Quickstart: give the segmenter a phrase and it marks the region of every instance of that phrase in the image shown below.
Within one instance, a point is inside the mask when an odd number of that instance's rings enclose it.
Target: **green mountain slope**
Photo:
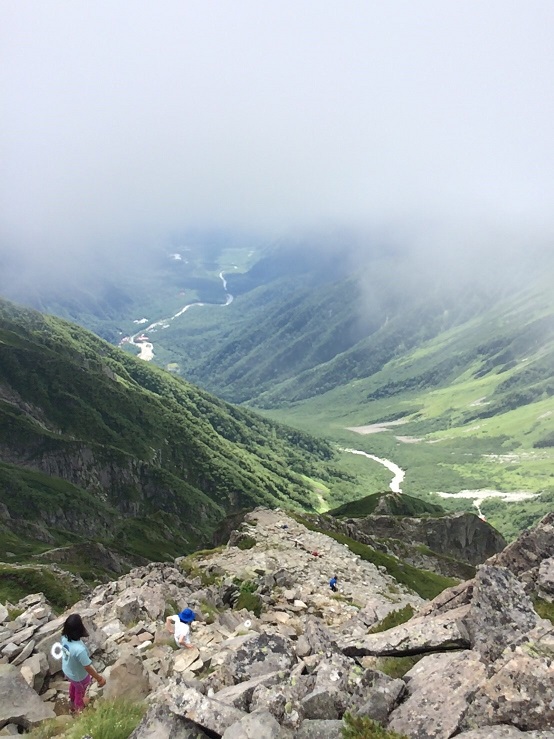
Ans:
[[[316,500],[305,480],[306,476],[346,485],[347,475],[338,472],[330,463],[334,454],[328,444],[303,433],[266,420],[247,410],[233,407],[187,383],[126,354],[75,325],[0,301],[0,503],[5,507],[5,523],[21,552],[29,542],[43,539],[45,545],[73,542],[76,536],[94,538],[136,554],[157,558],[193,549],[210,532],[225,513],[256,504],[310,506]]]

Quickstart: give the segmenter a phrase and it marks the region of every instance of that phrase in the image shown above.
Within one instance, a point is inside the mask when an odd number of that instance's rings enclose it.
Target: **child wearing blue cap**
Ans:
[[[166,626],[169,632],[173,634],[177,645],[182,648],[193,648],[193,646],[190,642],[190,625],[195,619],[195,613],[190,608],[186,608],[178,614],[170,616],[166,619]]]

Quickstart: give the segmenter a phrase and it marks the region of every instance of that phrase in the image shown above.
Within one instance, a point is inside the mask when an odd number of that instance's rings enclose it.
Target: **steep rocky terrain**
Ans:
[[[90,633],[88,644],[96,665],[108,677],[105,689],[91,691],[96,702],[120,695],[146,704],[146,715],[134,732],[133,739],[195,739],[222,737],[226,739],[340,739],[345,713],[371,718],[410,739],[499,739],[503,738],[554,739],[554,625],[537,614],[532,602],[554,602],[554,513],[505,551],[479,567],[475,578],[445,590],[429,603],[399,583],[385,570],[353,554],[349,548],[278,511],[256,508],[232,534],[229,545],[176,560],[175,565],[157,563],[141,567],[111,583],[100,586],[71,610],[82,613]],[[52,731],[61,737],[70,719],[67,714],[67,689],[51,651],[66,614],[56,617],[41,595],[32,595],[13,606],[0,607],[0,729],[5,733],[50,721]],[[164,617],[188,605],[199,615],[192,629],[193,649],[176,651],[164,627]],[[334,594],[327,585],[330,573],[338,576],[339,592]]]

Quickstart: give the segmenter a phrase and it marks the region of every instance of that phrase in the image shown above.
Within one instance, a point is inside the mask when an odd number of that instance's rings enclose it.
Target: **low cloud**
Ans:
[[[271,6],[247,0],[230,3],[183,3],[178,0],[75,3],[68,0],[5,0],[1,30],[0,87],[4,113],[0,133],[2,164],[0,219],[3,249],[23,253],[37,267],[81,265],[120,253],[130,255],[162,242],[177,230],[195,227],[251,230],[266,236],[343,223],[354,229],[393,230],[422,250],[439,248],[455,255],[503,232],[514,245],[524,233],[540,234],[535,243],[548,250],[553,230],[554,174],[554,102],[550,88],[554,59],[551,35],[554,7],[550,2],[521,3],[511,0],[458,3],[427,2],[399,4],[284,0]],[[465,236],[453,238],[461,222]]]

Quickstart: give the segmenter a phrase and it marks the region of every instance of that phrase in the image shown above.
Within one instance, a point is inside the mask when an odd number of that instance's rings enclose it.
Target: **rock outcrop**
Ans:
[[[249,739],[339,739],[345,712],[370,718],[412,739],[554,738],[554,625],[538,617],[517,573],[492,561],[480,567],[474,580],[455,586],[427,603],[371,563],[359,559],[338,542],[306,528],[281,512],[260,509],[249,514],[231,541],[238,544],[179,560],[173,565],[159,563],[137,568],[118,580],[99,587],[71,610],[81,613],[89,631],[88,646],[97,667],[108,678],[105,689],[91,688],[92,699],[121,696],[148,703],[149,709],[131,739]],[[20,614],[10,622],[10,608],[0,608],[0,725],[26,728],[67,708],[67,686],[50,651],[66,615],[56,616],[40,594],[17,603]],[[178,650],[164,627],[165,616],[186,605],[194,609],[198,617],[192,626],[193,649]],[[417,611],[413,618],[388,630],[370,634],[367,629],[407,604]],[[2,697],[5,684],[15,682],[25,700],[23,710],[8,708]],[[533,564],[537,587],[548,585],[548,546]],[[382,670],[399,658],[410,658],[411,668],[401,677],[391,677]],[[338,575],[341,591],[334,594],[328,586],[329,573]]]

